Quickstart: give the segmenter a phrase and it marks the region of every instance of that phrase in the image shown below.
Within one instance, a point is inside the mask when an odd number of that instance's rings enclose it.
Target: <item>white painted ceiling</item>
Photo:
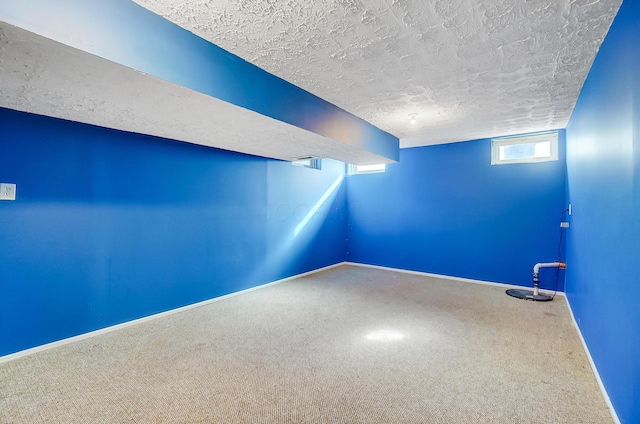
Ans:
[[[266,157],[287,160],[305,156],[326,157],[357,164],[388,163],[389,159],[361,149],[276,120],[218,99],[148,75],[0,21],[0,106],[23,111],[132,132],[146,134]]]
[[[194,33],[260,67],[362,118],[401,139],[401,148],[561,128],[565,128],[592,62],[621,4],[619,0],[305,0],[133,0]],[[417,124],[411,125],[408,115],[417,113]]]

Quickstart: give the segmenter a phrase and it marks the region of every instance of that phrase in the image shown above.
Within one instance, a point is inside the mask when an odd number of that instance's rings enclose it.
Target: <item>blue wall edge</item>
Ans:
[[[640,347],[640,311],[637,300],[640,296],[638,255],[640,251],[640,148],[640,79],[637,71],[640,67],[640,2],[624,0],[604,40],[587,76],[567,126],[567,201],[572,204],[573,213],[569,220],[571,225],[567,240],[567,294],[578,326],[621,423],[640,423],[640,363],[637,358]]]

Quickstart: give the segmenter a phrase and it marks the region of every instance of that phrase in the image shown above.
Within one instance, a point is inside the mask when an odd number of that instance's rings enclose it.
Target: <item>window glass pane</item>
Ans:
[[[320,170],[321,168],[321,159],[319,158],[310,158],[306,159],[302,159],[290,162],[295,166],[298,166],[310,168]]]
[[[536,143],[525,143],[521,144],[514,144],[510,145],[500,146],[500,160],[511,160],[528,158],[535,157],[535,149]]]
[[[550,141],[546,141],[544,142],[540,142],[535,144],[535,157],[537,158],[541,158],[550,157],[551,155],[551,143]]]
[[[374,172],[378,171],[378,172],[386,170],[385,169],[385,164],[376,164],[374,165],[356,165],[356,172]]]
[[[291,163],[295,166],[298,166],[311,167],[312,163],[312,160],[310,159],[306,159],[304,160],[300,160],[294,161]]]
[[[385,172],[386,168],[386,164],[363,165],[347,164],[347,175],[369,174],[374,173],[381,173]]]
[[[555,133],[547,133],[527,135],[518,137],[511,137],[492,139],[492,150],[491,163],[495,165],[515,163],[525,163],[542,162],[558,160],[558,135],[556,131]]]

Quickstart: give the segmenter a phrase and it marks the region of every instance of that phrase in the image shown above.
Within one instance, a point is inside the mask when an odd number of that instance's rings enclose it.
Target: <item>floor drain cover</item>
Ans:
[[[542,294],[534,295],[532,290],[510,289],[505,291],[507,294],[514,297],[527,300],[540,301],[550,301],[553,299],[550,295]]]

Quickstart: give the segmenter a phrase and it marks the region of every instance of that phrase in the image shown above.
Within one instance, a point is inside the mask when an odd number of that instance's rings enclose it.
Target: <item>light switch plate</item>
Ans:
[[[6,183],[0,183],[0,200],[15,200],[16,196],[16,184]]]

